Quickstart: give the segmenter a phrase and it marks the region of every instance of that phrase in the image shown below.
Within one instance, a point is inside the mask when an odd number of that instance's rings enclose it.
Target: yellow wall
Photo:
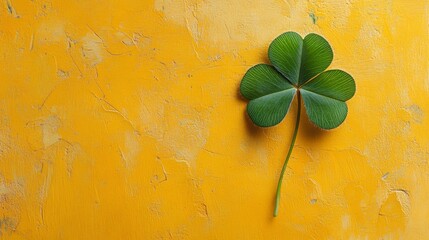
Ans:
[[[429,140],[428,136],[429,92],[429,0],[308,0],[221,1],[217,0],[157,0],[153,1],[131,0],[2,0],[0,14],[0,232],[3,239],[429,239]],[[272,219],[275,188],[292,133],[296,109],[295,103],[286,119],[277,127],[263,130],[252,125],[245,114],[246,103],[237,92],[243,75],[250,66],[267,61],[267,46],[277,35],[290,30],[305,34],[315,32],[327,38],[334,50],[334,61],[331,67],[345,70],[353,75],[357,84],[356,96],[348,102],[349,114],[344,124],[337,129],[327,132],[315,129],[304,117],[285,179],[279,218]]]

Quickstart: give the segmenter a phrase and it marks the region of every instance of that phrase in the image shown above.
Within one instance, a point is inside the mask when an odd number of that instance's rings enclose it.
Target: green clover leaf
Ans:
[[[286,32],[275,39],[269,46],[268,55],[272,65],[259,64],[249,69],[243,78],[240,87],[240,92],[246,99],[250,100],[247,106],[248,115],[257,126],[268,127],[276,125],[282,121],[286,115],[295,96],[298,100],[298,110],[296,124],[294,133],[287,157],[283,166],[278,185],[274,216],[277,216],[280,197],[280,192],[283,176],[294,145],[299,125],[301,109],[301,95],[308,116],[311,122],[323,129],[332,129],[337,127],[345,120],[348,110],[346,103],[355,93],[356,87],[352,76],[341,70],[326,70],[333,60],[333,52],[328,42],[322,36],[312,33],[307,35],[304,39],[298,34],[294,32]]]

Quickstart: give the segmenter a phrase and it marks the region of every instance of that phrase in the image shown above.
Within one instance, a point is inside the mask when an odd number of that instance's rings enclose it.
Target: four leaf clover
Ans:
[[[341,70],[326,70],[333,60],[333,52],[328,42],[322,36],[312,33],[307,35],[304,39],[298,34],[294,32],[286,32],[276,38],[269,46],[268,55],[272,65],[264,64],[259,64],[249,69],[243,78],[240,87],[240,92],[246,99],[250,100],[247,106],[247,111],[250,118],[257,126],[268,127],[276,125],[282,121],[286,115],[295,96],[297,96],[298,111],[294,134],[279,180],[275,205],[274,216],[277,216],[280,198],[280,193],[283,176],[294,145],[299,125],[301,109],[301,95],[308,116],[311,122],[323,129],[332,129],[337,127],[345,120],[348,110],[346,103],[355,93],[356,87],[352,76]]]

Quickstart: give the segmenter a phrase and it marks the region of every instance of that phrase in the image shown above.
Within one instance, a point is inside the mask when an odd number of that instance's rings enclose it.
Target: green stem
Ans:
[[[286,168],[288,162],[292,152],[295,142],[296,139],[299,126],[301,110],[301,96],[299,91],[297,92],[298,98],[298,108],[296,122],[294,131],[292,139],[287,156],[283,165],[279,179],[277,188],[275,204],[274,213],[274,217],[278,216],[278,212],[280,201],[281,190],[282,182]]]

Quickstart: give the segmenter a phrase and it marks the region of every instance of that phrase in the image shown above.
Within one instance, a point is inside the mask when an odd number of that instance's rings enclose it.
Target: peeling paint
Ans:
[[[53,116],[51,116],[44,120],[44,121],[41,125],[43,137],[43,143],[45,147],[46,148],[59,141],[61,137],[58,133],[58,129],[60,125],[60,121],[57,117]]]
[[[234,43],[244,43],[248,38],[252,38],[252,44],[260,44],[264,43],[268,40],[265,36],[269,33],[276,34],[271,30],[283,28],[285,20],[291,20],[293,14],[299,14],[300,8],[300,4],[287,5],[287,10],[288,14],[284,14],[286,3],[282,3],[278,1],[272,0],[261,2],[245,2],[236,1],[225,4],[220,1],[211,0],[209,1],[187,0],[183,1],[161,0],[155,0],[155,9],[163,13],[166,19],[176,24],[186,27],[189,33],[196,42],[203,41],[218,44],[219,48],[227,50],[233,49]],[[266,14],[249,14],[256,9],[263,9]],[[267,28],[268,24],[271,27]],[[264,32],[264,34],[259,33]]]
[[[314,25],[315,23],[316,25],[316,23],[318,19],[318,17],[313,13],[309,13],[309,17],[310,17]]]
[[[20,18],[20,15],[18,15],[15,9],[12,5],[11,1],[9,0],[5,0],[6,5],[8,13],[12,15],[15,18]]]
[[[425,114],[421,108],[417,105],[415,104],[413,104],[405,108],[412,116],[413,120],[418,123],[422,123],[425,116]]]
[[[94,34],[88,33],[87,35],[82,38],[82,55],[84,59],[86,59],[87,63],[91,66],[95,66],[103,61],[103,45],[102,40],[97,36],[92,35]]]

